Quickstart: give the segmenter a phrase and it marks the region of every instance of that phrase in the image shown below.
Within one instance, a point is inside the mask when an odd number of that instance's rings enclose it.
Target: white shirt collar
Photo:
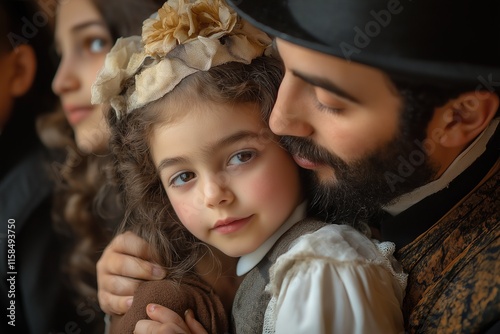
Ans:
[[[241,256],[237,264],[237,275],[241,276],[247,273],[257,265],[263,258],[273,246],[278,239],[288,230],[294,225],[305,217],[306,213],[307,203],[303,202],[298,206],[297,206],[293,212],[289,217],[278,229],[275,233],[271,236],[259,247],[251,253]]]
[[[463,151],[453,162],[441,176],[440,178],[401,196],[394,201],[393,204],[389,205],[384,208],[385,211],[394,216],[400,213],[425,198],[447,187],[450,183],[452,181],[466,169],[480,156],[485,152],[487,143],[495,132],[500,120],[499,118],[493,120],[487,128],[480,134],[476,140]]]

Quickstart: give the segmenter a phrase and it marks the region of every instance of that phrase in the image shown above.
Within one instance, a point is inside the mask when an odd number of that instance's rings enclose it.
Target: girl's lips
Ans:
[[[314,169],[318,168],[319,165],[305,158],[303,158],[297,155],[293,155],[293,158],[297,164],[303,168],[308,169]]]
[[[228,234],[233,233],[238,231],[248,224],[251,220],[253,216],[253,215],[250,216],[245,218],[234,220],[223,222],[219,222],[214,226],[213,230],[221,234]]]
[[[85,119],[92,113],[93,109],[92,107],[70,107],[68,108],[64,108],[67,119],[70,124],[70,125],[75,126],[79,123]]]

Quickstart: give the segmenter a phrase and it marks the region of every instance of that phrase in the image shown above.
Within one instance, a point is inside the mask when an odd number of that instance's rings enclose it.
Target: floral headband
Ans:
[[[158,99],[170,92],[184,78],[198,71],[206,71],[213,67],[229,62],[250,63],[253,59],[262,55],[271,42],[271,38],[265,33],[259,30],[240,18],[223,0],[170,0],[163,5],[157,13],[143,23],[142,36],[134,36],[118,39],[106,58],[104,64],[92,88],[92,104],[110,103],[119,117]]]

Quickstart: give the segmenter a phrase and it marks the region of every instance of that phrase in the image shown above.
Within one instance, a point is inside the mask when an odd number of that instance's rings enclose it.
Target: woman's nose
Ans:
[[[78,89],[79,85],[79,81],[75,71],[75,66],[71,64],[71,62],[63,57],[60,63],[55,76],[52,82],[52,90],[56,95],[60,96],[67,92]]]

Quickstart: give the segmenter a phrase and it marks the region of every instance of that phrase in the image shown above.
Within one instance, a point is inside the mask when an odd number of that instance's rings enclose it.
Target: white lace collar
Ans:
[[[237,264],[237,275],[241,276],[247,273],[257,265],[263,258],[273,246],[278,239],[288,230],[294,225],[305,217],[306,213],[307,203],[303,202],[298,206],[297,206],[293,212],[289,217],[274,234],[270,237],[259,247],[251,253],[241,256]]]

